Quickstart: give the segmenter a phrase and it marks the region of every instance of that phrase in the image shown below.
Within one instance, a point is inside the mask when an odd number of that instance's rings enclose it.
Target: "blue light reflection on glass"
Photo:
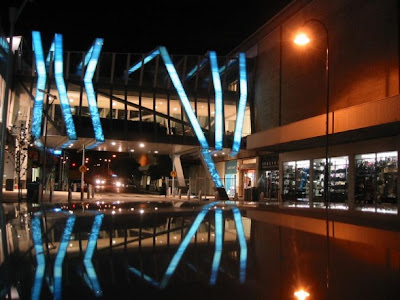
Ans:
[[[63,39],[61,34],[56,34],[54,38],[55,49],[54,70],[54,75],[56,83],[59,96],[60,103],[68,137],[71,140],[77,140],[77,136],[73,119],[70,105],[65,84],[64,80],[63,69]]]
[[[245,283],[246,278],[247,256],[247,244],[243,226],[242,219],[240,211],[237,207],[233,207],[232,209],[237,233],[240,247],[240,259],[239,266],[240,264],[239,279],[240,283]]]
[[[73,229],[75,223],[76,215],[69,215],[67,219],[65,228],[59,244],[59,248],[55,259],[54,266],[53,277],[54,275],[54,299],[61,299],[62,281],[62,266],[68,246]]]
[[[215,114],[214,113],[215,121],[215,150],[222,150],[223,138],[223,120],[222,116],[223,108],[223,103],[222,88],[219,71],[218,66],[217,56],[215,51],[210,51],[209,54],[213,83],[215,94],[214,104]]]
[[[42,119],[42,115],[44,98],[44,93],[39,90],[45,90],[46,80],[47,80],[43,49],[42,45],[41,36],[40,32],[32,31],[32,41],[35,58],[36,71],[38,75],[36,87],[36,93],[34,101],[32,123],[31,132],[34,138],[35,139],[39,139],[41,134]]]
[[[137,276],[141,278],[142,278],[153,286],[158,288],[159,287],[159,283],[153,279],[149,276],[145,274],[144,274],[135,268],[134,267],[130,267],[127,269]]]
[[[43,245],[42,238],[41,223],[40,218],[36,216],[32,219],[31,223],[32,229],[32,237],[34,245],[36,260],[37,264],[36,268],[34,281],[31,294],[31,300],[39,300],[40,298],[43,281],[44,276],[45,272],[45,266],[46,262],[45,261]]]
[[[247,79],[246,60],[245,53],[239,53],[239,75],[240,95],[238,107],[238,113],[237,113],[235,129],[234,134],[234,138],[232,147],[232,151],[229,156],[236,156],[239,151],[241,142],[245,113],[247,102]]]
[[[89,60],[84,77],[84,83],[87,96],[89,109],[93,126],[96,142],[103,142],[105,141],[102,127],[101,123],[95,94],[92,80],[94,75],[95,70],[97,65],[103,43],[103,39],[97,38],[93,45],[93,49],[92,54]]]
[[[190,70],[186,76],[185,80],[187,80],[193,77],[196,73],[196,72],[201,70],[207,64],[208,60],[208,58],[206,57],[202,59],[198,65],[196,65],[191,71]]]
[[[214,183],[217,188],[222,188],[223,186],[223,184],[218,173],[209,150],[205,149],[201,149],[200,152],[201,155],[205,164],[207,165],[207,168]]]
[[[160,54],[163,60],[171,80],[178,94],[187,116],[192,126],[198,140],[199,140],[200,144],[203,149],[208,149],[209,146],[199,123],[196,116],[193,111],[192,107],[184,89],[178,74],[174,66],[166,48],[162,46],[159,48]]]
[[[220,264],[222,252],[223,242],[223,224],[222,210],[220,209],[216,209],[215,212],[215,250],[212,265],[210,280],[210,285],[215,285],[217,278],[218,271]]]
[[[86,273],[89,279],[90,285],[95,295],[98,297],[102,296],[102,291],[99,283],[97,278],[97,274],[94,268],[92,261],[93,254],[95,249],[98,238],[99,233],[103,220],[104,214],[97,214],[94,219],[90,235],[88,241],[85,254],[83,260],[84,265],[86,270]]]

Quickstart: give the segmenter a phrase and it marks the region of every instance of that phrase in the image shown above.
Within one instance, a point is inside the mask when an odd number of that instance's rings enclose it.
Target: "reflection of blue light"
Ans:
[[[211,285],[215,285],[217,279],[218,269],[219,269],[222,252],[223,240],[223,227],[222,222],[223,224],[222,212],[220,209],[216,209],[218,210],[215,210],[215,250],[212,265],[212,267],[210,279],[210,283]]]
[[[241,142],[245,113],[247,102],[247,77],[246,62],[246,58],[244,53],[239,53],[239,74],[240,92],[240,96],[239,100],[238,109],[234,134],[234,138],[232,148],[231,156],[235,156],[239,151]]]
[[[70,215],[67,219],[66,225],[60,242],[58,251],[55,259],[53,275],[54,275],[54,299],[61,299],[62,281],[62,265],[64,260],[68,245],[72,232],[74,225],[76,217],[75,215]]]
[[[93,45],[93,49],[92,54],[89,60],[84,77],[84,83],[87,96],[88,104],[92,122],[95,135],[96,142],[104,142],[104,136],[99,114],[97,103],[92,80],[94,75],[95,70],[97,65],[103,43],[103,39],[97,38]]]
[[[160,53],[158,49],[157,49],[153,51],[142,60],[137,63],[128,70],[128,74],[131,74],[137,70],[142,67],[143,64],[147,64],[149,62]]]
[[[61,210],[61,208],[54,208],[53,211],[56,212],[60,212]]]
[[[205,149],[201,149],[200,152],[209,172],[214,183],[217,188],[222,188],[223,186],[222,182],[216,168],[209,150]]]
[[[68,141],[61,145],[60,148],[62,149],[66,148],[75,142],[74,140],[68,140]]]
[[[194,67],[191,71],[189,71],[185,79],[186,80],[187,80],[194,76],[196,72],[201,70],[206,64],[208,62],[208,58],[206,57],[204,58],[203,58],[199,64]]]
[[[133,267],[129,267],[128,269],[137,276],[144,279],[146,281],[155,287],[159,287],[159,283],[157,282],[149,276],[145,274],[144,274],[135,268]]]
[[[35,57],[36,73],[37,71],[38,77],[36,87],[36,93],[34,101],[33,110],[32,127],[31,132],[34,138],[35,139],[39,139],[41,134],[42,116],[44,96],[44,93],[38,90],[44,90],[45,88],[47,78],[46,77],[46,70],[40,32],[34,31],[32,33],[32,40]]]
[[[32,289],[31,296],[32,300],[36,300],[40,299],[41,290],[45,271],[45,261],[43,245],[42,239],[41,224],[39,217],[34,217],[31,222],[32,228],[32,237],[34,245],[35,252],[37,265],[36,268],[34,282]]]
[[[53,156],[54,155],[61,155],[62,154],[62,150],[58,149],[52,149]]]
[[[99,283],[97,277],[97,275],[92,262],[92,257],[94,252],[102,222],[104,214],[99,214],[95,216],[90,235],[88,241],[86,250],[83,261],[84,265],[85,265],[86,273],[89,279],[91,287],[96,296],[102,296],[102,291]]]
[[[56,83],[59,96],[60,103],[68,137],[71,140],[77,140],[77,136],[72,115],[69,101],[65,84],[64,80],[63,69],[63,39],[61,34],[56,34],[54,38],[55,49],[54,70],[54,75]]]
[[[246,279],[246,275],[247,253],[247,246],[246,239],[243,226],[242,219],[240,211],[237,207],[233,207],[232,209],[234,217],[236,229],[238,237],[240,248],[240,268],[239,277],[240,283],[244,283]]]
[[[49,52],[46,59],[46,68],[48,69],[50,65],[52,59],[53,59],[55,48],[55,41],[53,40],[49,50]]]
[[[96,142],[92,144],[91,145],[86,147],[87,151],[88,150],[92,149],[104,143],[103,141],[100,141]]]
[[[211,69],[212,76],[214,89],[215,93],[215,102],[214,106],[215,110],[215,150],[222,150],[223,136],[223,121],[222,114],[223,108],[222,89],[220,77],[218,67],[217,56],[214,51],[210,51],[209,53]]]
[[[188,98],[181,82],[178,74],[174,66],[166,48],[164,47],[159,47],[160,54],[163,60],[171,80],[178,94],[187,116],[200,143],[203,149],[208,149],[209,147],[201,127],[200,126],[195,114],[194,113]]]

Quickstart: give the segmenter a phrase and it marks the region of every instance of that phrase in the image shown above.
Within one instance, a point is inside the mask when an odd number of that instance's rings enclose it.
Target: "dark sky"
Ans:
[[[173,54],[203,54],[209,50],[216,50],[218,55],[225,55],[274,15],[292,1],[290,0],[243,0],[241,6],[235,1],[216,0],[190,1],[150,1],[146,0],[132,1],[109,0],[105,2],[81,0],[55,0],[51,1],[35,0],[26,4],[19,17],[15,26],[15,35],[22,35],[26,38],[24,47],[31,48],[30,41],[30,30],[37,30],[41,32],[44,44],[50,43],[55,32],[63,34],[65,50],[71,50],[84,51],[89,48],[95,37],[104,38],[103,52],[119,52],[146,53],[160,45],[166,46],[169,52]],[[12,5],[19,8],[23,0],[0,0],[1,26],[6,35],[9,34],[8,7]]]

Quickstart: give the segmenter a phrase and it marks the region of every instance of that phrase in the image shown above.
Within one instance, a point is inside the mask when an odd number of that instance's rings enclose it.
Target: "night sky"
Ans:
[[[55,33],[63,33],[64,43],[64,50],[77,51],[84,51],[89,48],[95,38],[104,38],[103,52],[117,52],[146,53],[158,46],[166,46],[169,52],[173,54],[203,54],[210,50],[217,51],[217,55],[226,55],[284,7],[289,4],[292,0],[249,0],[243,1],[243,6],[239,5],[234,1],[217,0],[189,1],[125,1],[116,0],[103,2],[98,1],[72,0],[61,1],[57,0],[50,1],[36,0],[32,2],[27,2],[19,17],[15,26],[15,35],[22,35],[26,38],[24,44],[24,48],[31,49],[30,33],[32,29],[40,31],[45,46],[50,43]],[[1,26],[5,34],[9,35],[8,6],[20,7],[23,0],[2,0],[0,6]]]

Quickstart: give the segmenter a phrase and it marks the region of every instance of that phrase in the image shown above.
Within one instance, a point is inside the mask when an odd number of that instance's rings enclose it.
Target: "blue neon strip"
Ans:
[[[140,271],[133,267],[130,267],[127,269],[137,276],[141,278],[142,278],[153,286],[158,288],[159,287],[159,283],[149,276]]]
[[[36,73],[37,71],[38,77],[36,87],[36,93],[35,97],[34,102],[31,132],[34,138],[35,139],[39,139],[41,135],[42,117],[43,106],[44,98],[44,94],[38,90],[45,90],[46,80],[47,80],[45,63],[40,32],[34,31],[32,33],[32,40],[35,57]]]
[[[96,142],[91,145],[85,148],[88,150],[92,149],[102,144],[104,142]]]
[[[90,286],[97,297],[99,297],[103,295],[97,276],[97,274],[94,268],[92,261],[93,254],[95,249],[98,238],[98,236],[103,220],[104,214],[97,214],[94,219],[91,231],[88,241],[85,254],[83,260],[84,265],[86,270],[86,273],[88,277],[90,282]]]
[[[31,300],[39,300],[40,298],[42,286],[45,270],[45,261],[43,245],[42,238],[41,223],[40,218],[34,217],[31,222],[32,228],[32,237],[34,245],[35,252],[37,265],[36,268],[34,281],[31,294]]]
[[[210,153],[209,150],[205,149],[201,149],[200,151],[200,155],[201,153],[203,159],[207,166],[207,168],[214,183],[217,188],[219,188],[223,187],[223,184],[221,180]]]
[[[222,254],[223,240],[223,224],[222,211],[221,209],[217,209],[216,211],[215,209],[215,250],[212,265],[212,267],[210,279],[210,283],[211,285],[215,285],[216,283],[218,271],[220,264]]]
[[[87,66],[85,75],[84,76],[84,83],[88,101],[89,108],[96,140],[98,142],[103,142],[105,141],[102,127],[101,123],[95,94],[92,80],[94,75],[95,70],[97,65],[103,43],[103,39],[97,38],[93,45],[93,51]]]
[[[189,72],[188,73],[185,79],[186,80],[190,79],[192,77],[196,74],[196,72],[202,69],[203,69],[203,68],[206,64],[208,62],[208,58],[206,57],[207,58],[203,58],[199,64],[197,65]]]
[[[160,54],[163,60],[172,82],[178,94],[187,116],[200,143],[203,149],[208,149],[209,146],[203,132],[201,127],[194,113],[190,103],[177,72],[174,66],[166,48],[164,47],[159,47]]]
[[[76,217],[75,215],[69,215],[67,219],[66,225],[60,242],[58,251],[55,259],[53,272],[54,278],[54,299],[61,299],[62,283],[62,266],[68,246],[69,242],[73,229]]]
[[[239,53],[239,72],[240,92],[240,96],[239,100],[238,109],[234,134],[234,138],[232,148],[231,156],[235,156],[239,151],[241,142],[245,113],[247,102],[247,77],[246,62],[246,58],[244,53]]]
[[[89,50],[85,56],[84,61],[84,62],[83,66],[81,61],[79,65],[78,65],[76,74],[79,75],[81,75],[82,69],[84,64],[85,67],[88,63],[93,51],[93,45]]]
[[[46,59],[46,68],[49,68],[51,61],[52,56],[54,60],[55,43],[54,39],[53,38],[52,44],[51,44],[49,52]]]
[[[73,119],[64,79],[63,70],[63,39],[61,34],[56,34],[54,38],[55,49],[55,53],[54,74],[58,92],[59,96],[60,103],[68,137],[71,140],[77,140],[77,136]]]
[[[137,70],[142,67],[143,64],[147,64],[149,62],[155,57],[160,54],[159,50],[157,49],[153,51],[142,60],[138,62],[134,65],[128,70],[128,74],[131,74]]]
[[[163,277],[160,283],[160,288],[165,288],[170,278],[175,271],[178,265],[192,238],[198,229],[207,213],[209,208],[220,203],[218,200],[217,202],[213,202],[203,206],[193,223],[185,237],[181,243],[178,249],[171,260]]]
[[[240,283],[244,283],[246,279],[247,256],[247,246],[246,239],[243,226],[242,219],[240,211],[237,207],[233,207],[232,209],[234,217],[236,229],[238,237],[240,248],[240,264],[239,279]]]
[[[210,51],[209,54],[213,83],[215,94],[215,98],[214,102],[215,114],[214,113],[215,121],[215,150],[222,150],[223,140],[223,121],[222,114],[223,108],[222,87],[218,67],[217,56],[215,51]]]

